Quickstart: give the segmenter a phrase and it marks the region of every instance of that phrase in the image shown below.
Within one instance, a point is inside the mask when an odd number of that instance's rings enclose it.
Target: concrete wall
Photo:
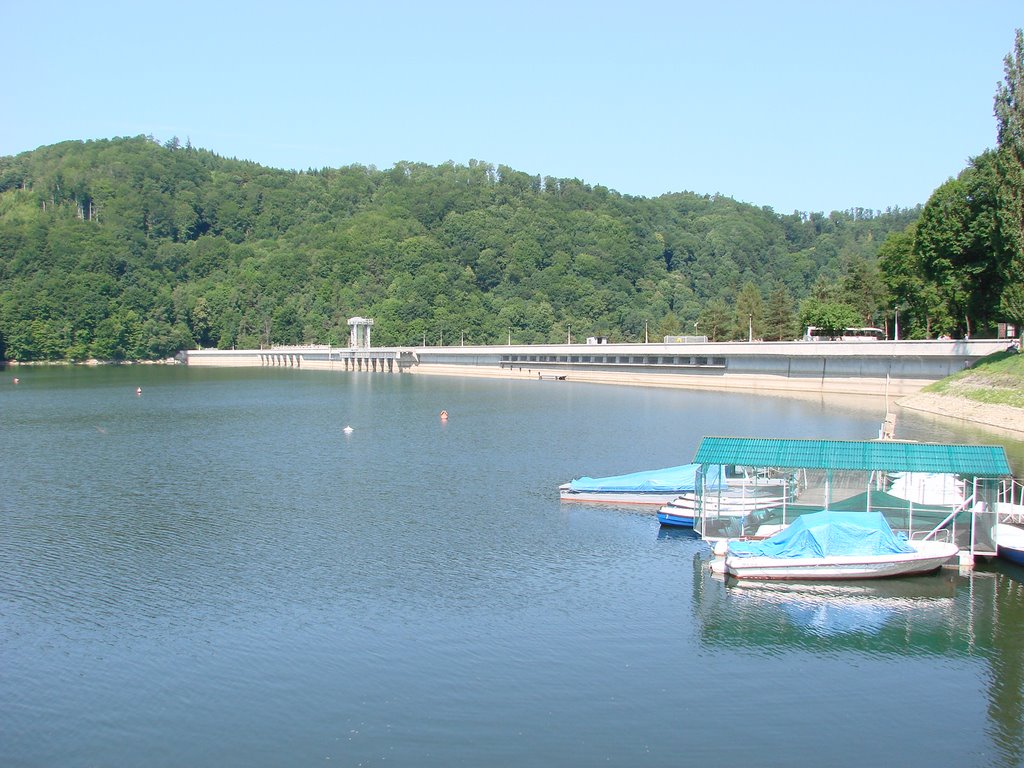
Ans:
[[[437,347],[350,349],[325,346],[277,347],[266,350],[204,350],[187,352],[188,365],[211,366],[291,367],[318,370],[392,372],[444,375],[478,375],[507,378],[538,378],[541,373],[563,375],[569,380],[606,383],[744,391],[809,392],[903,396],[913,392],[1007,346],[1006,340],[960,340],[956,341],[756,342],[750,343],[501,345],[480,347]]]

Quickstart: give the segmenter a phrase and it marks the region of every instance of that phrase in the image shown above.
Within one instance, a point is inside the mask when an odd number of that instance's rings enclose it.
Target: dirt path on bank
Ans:
[[[1006,405],[981,403],[960,397],[926,393],[917,393],[897,400],[897,405],[907,409],[925,412],[1005,430],[1020,436],[1024,436],[1024,409]]]

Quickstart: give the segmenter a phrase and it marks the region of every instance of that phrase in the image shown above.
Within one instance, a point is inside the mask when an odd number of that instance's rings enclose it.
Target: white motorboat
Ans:
[[[896,535],[880,513],[823,511],[802,515],[783,530],[761,541],[726,540],[716,545],[716,557],[711,566],[715,572],[743,579],[827,580],[880,578],[932,572],[957,557],[960,548],[952,543],[929,540],[909,541]]]
[[[904,472],[891,474],[892,483],[887,493],[918,504],[937,505],[957,505],[965,500],[965,482],[955,475],[946,473]]]
[[[998,547],[998,555],[1003,558],[1020,566],[1024,566],[1024,528],[1006,523],[999,523],[996,527],[996,539]]]
[[[684,493],[662,506],[658,513],[659,522],[663,525],[693,528],[695,513],[700,508],[704,515],[725,516],[743,518],[755,512],[782,506],[794,502],[794,494],[784,495],[782,488],[777,486],[762,486],[752,487],[742,486],[729,488],[721,492],[708,492],[699,497],[696,492]]]

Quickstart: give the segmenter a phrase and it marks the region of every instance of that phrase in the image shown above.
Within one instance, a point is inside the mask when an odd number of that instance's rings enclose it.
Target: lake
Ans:
[[[0,764],[7,766],[553,766],[801,765],[1024,766],[1024,571],[994,560],[968,571],[878,583],[779,589],[729,586],[707,573],[708,547],[689,535],[662,532],[652,511],[559,504],[557,485],[580,475],[603,475],[687,463],[704,434],[865,439],[877,436],[885,404],[577,384],[289,370],[126,366],[7,369],[0,385]],[[1024,466],[1024,444],[913,413],[901,413],[896,434],[909,439],[1004,444],[1018,476]]]

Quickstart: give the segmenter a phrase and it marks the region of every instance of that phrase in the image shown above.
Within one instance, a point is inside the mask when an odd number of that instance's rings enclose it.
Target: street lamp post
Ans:
[[[748,314],[748,342],[752,342],[753,338],[752,333],[752,314]]]
[[[894,340],[898,341],[899,339],[898,311],[898,306],[894,308],[895,315],[894,322]]]

